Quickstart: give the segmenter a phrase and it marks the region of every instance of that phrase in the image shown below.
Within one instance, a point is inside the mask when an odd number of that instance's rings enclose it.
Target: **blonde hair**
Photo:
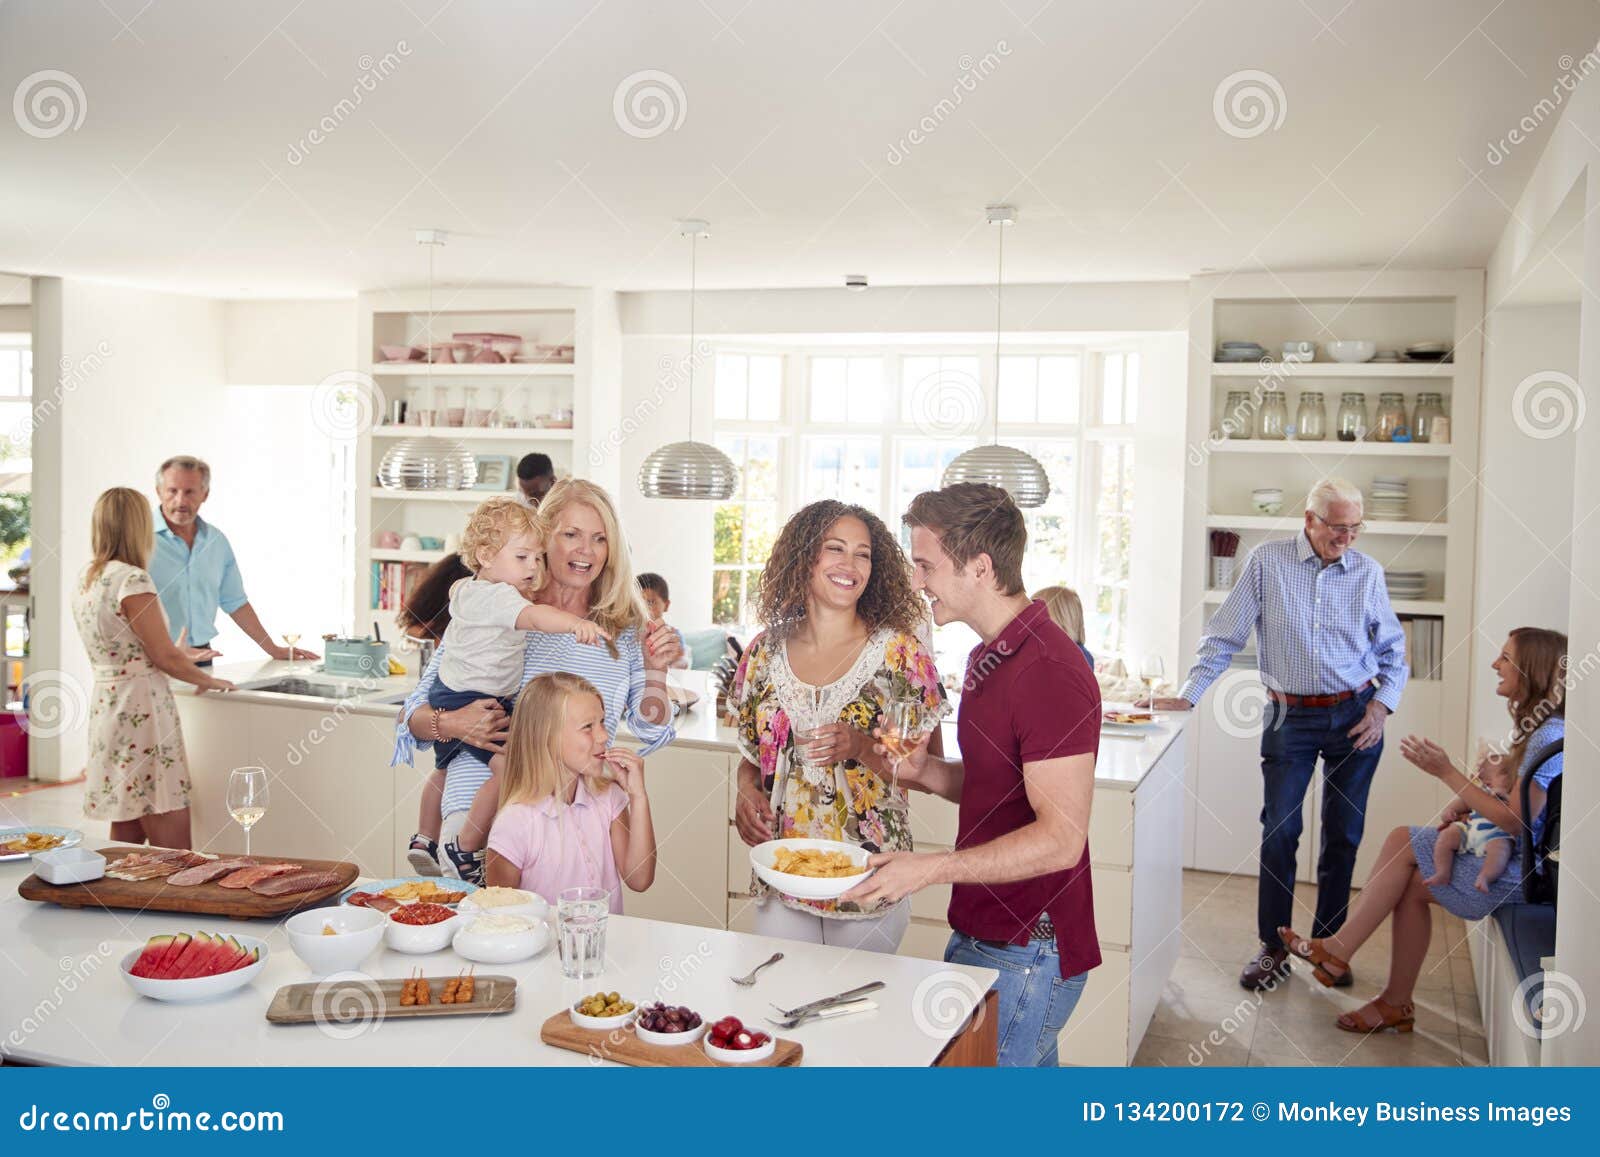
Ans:
[[[648,617],[626,544],[622,538],[613,503],[604,489],[586,479],[566,478],[558,481],[541,501],[539,511],[545,523],[547,536],[556,534],[568,508],[577,505],[587,506],[598,515],[607,541],[607,562],[590,587],[588,617],[614,638],[631,627],[642,636]],[[539,590],[552,581],[551,568],[547,565]],[[607,642],[613,658],[617,655],[615,642]]]
[[[568,773],[561,763],[562,733],[569,701],[579,695],[592,695],[605,709],[602,695],[590,681],[565,671],[538,675],[523,688],[513,711],[505,747],[505,765],[501,777],[499,809],[515,803],[535,803],[548,797],[560,797]],[[609,783],[600,776],[584,776],[592,793],[598,796],[609,790]]]
[[[1085,641],[1085,628],[1081,600],[1075,591],[1065,586],[1049,586],[1038,591],[1031,597],[1044,603],[1050,616],[1074,642],[1082,646]]]
[[[479,556],[485,552],[492,558],[515,536],[526,534],[536,537],[539,553],[543,553],[547,527],[539,512],[509,495],[497,495],[482,502],[470,516],[463,533],[459,552],[462,562],[475,575],[484,566]]]
[[[143,569],[147,566],[154,542],[153,518],[148,500],[137,491],[126,487],[113,487],[103,492],[96,500],[91,519],[91,539],[92,559],[84,575],[83,588],[87,589],[100,575],[110,562],[119,561]]]

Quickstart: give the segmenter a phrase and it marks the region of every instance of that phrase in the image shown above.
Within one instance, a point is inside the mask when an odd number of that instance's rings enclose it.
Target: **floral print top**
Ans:
[[[739,743],[743,756],[759,769],[764,792],[779,798],[779,836],[823,839],[851,842],[876,852],[913,850],[905,789],[891,784],[887,776],[852,759],[823,768],[805,768],[795,752],[795,732],[837,720],[870,735],[880,724],[886,702],[920,701],[920,734],[931,732],[948,712],[948,703],[931,652],[915,635],[883,627],[871,635],[847,674],[823,688],[801,682],[789,666],[786,645],[762,633],[749,643],[734,676],[731,698],[737,709]],[[865,911],[856,904],[782,897],[786,906],[844,918],[875,916],[894,905],[885,902]],[[753,879],[753,895],[764,895],[767,886]]]

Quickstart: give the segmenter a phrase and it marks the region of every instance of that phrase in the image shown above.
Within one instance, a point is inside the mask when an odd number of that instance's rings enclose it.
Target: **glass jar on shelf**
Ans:
[[[1411,426],[1412,441],[1426,443],[1431,441],[1436,420],[1445,416],[1442,401],[1442,394],[1437,392],[1419,392],[1413,414]]]
[[[1295,422],[1295,435],[1298,440],[1309,441],[1322,441],[1326,435],[1326,416],[1324,394],[1320,391],[1304,390],[1300,392]]]
[[[1223,435],[1229,440],[1244,440],[1251,438],[1253,427],[1253,418],[1250,402],[1250,393],[1245,390],[1229,390],[1219,427]]]
[[[1341,441],[1353,442],[1365,438],[1368,426],[1365,394],[1359,392],[1343,392],[1337,418],[1337,438]]]
[[[1410,441],[1410,434],[1403,394],[1396,392],[1385,392],[1379,394],[1379,401],[1372,436],[1373,440],[1381,442]]]
[[[1282,390],[1269,388],[1265,392],[1259,409],[1256,414],[1255,433],[1256,438],[1264,440],[1284,440],[1289,422],[1286,397]]]

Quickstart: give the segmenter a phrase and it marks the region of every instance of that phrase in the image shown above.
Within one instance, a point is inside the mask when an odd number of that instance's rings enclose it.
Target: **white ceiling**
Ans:
[[[1550,132],[1547,123],[1497,165],[1485,156],[1600,36],[1600,8],[1588,0],[1506,3],[1493,0],[1170,0],[1163,2],[856,0],[545,0],[537,5],[473,0],[55,0],[0,5],[0,97],[43,68],[69,73],[83,93],[81,126],[44,138],[0,121],[0,270],[108,278],[223,296],[314,296],[421,281],[425,261],[412,230],[425,225],[461,233],[439,255],[439,280],[482,284],[573,283],[640,289],[682,285],[688,257],[674,218],[709,217],[714,236],[701,247],[701,284],[725,287],[837,285],[846,272],[867,272],[875,284],[974,283],[993,278],[993,234],[980,224],[985,203],[1011,200],[1022,216],[1007,237],[1008,281],[1176,279],[1204,269],[1482,265]],[[1229,135],[1213,110],[1219,83],[1240,70],[1261,70],[1282,89],[1282,123],[1255,136]],[[619,84],[644,69],[669,74],[682,122],[653,136],[629,135],[613,114]],[[335,128],[293,164],[290,149],[326,116]],[[889,154],[925,116],[934,129],[897,164]],[[364,92],[358,78],[388,54],[394,67]]]

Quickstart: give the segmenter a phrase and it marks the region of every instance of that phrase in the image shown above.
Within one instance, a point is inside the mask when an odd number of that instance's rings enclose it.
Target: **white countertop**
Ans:
[[[286,1065],[589,1065],[590,1057],[540,1043],[542,1022],[578,997],[603,987],[643,1001],[660,999],[694,1008],[708,1022],[729,1014],[760,1025],[770,1001],[788,1008],[879,979],[888,986],[874,995],[878,1010],[808,1025],[780,1034],[803,1044],[807,1066],[923,1066],[933,1062],[998,974],[992,971],[913,958],[841,949],[627,917],[610,917],[605,975],[582,982],[562,979],[554,948],[518,965],[477,966],[478,974],[508,974],[518,981],[516,1010],[499,1016],[385,1021],[341,1040],[316,1025],[271,1025],[264,1012],[279,986],[313,979],[275,922],[230,920],[174,914],[72,910],[19,899],[14,890],[30,870],[26,863],[0,864],[0,1054],[13,1061],[43,1064],[225,1066]],[[201,930],[262,937],[270,949],[263,971],[241,990],[198,1004],[168,1004],[135,995],[120,974],[120,959],[154,934]],[[449,950],[417,957],[379,948],[362,965],[373,977],[404,977],[420,964],[433,976],[454,976],[466,963]],[[786,953],[751,989],[738,988],[727,978],[747,972],[775,951]]]
[[[265,660],[217,664],[214,673],[239,685],[295,675],[314,681],[337,683],[348,691],[339,697],[289,695],[244,689],[226,694],[227,700],[325,712],[394,717],[399,709],[394,697],[406,695],[415,687],[415,676],[407,675],[365,681],[343,676],[331,676],[312,669],[315,664],[299,661],[291,672],[288,662]],[[1150,729],[1137,733],[1103,729],[1096,771],[1096,787],[1133,791],[1189,721],[1190,713],[1167,713]],[[738,750],[735,730],[718,722],[709,672],[676,670],[669,673],[669,683],[701,695],[697,706],[676,716],[677,746],[730,752]],[[946,722],[944,735],[946,751],[957,751],[954,721]],[[195,694],[190,685],[174,682],[174,689],[182,693]]]

